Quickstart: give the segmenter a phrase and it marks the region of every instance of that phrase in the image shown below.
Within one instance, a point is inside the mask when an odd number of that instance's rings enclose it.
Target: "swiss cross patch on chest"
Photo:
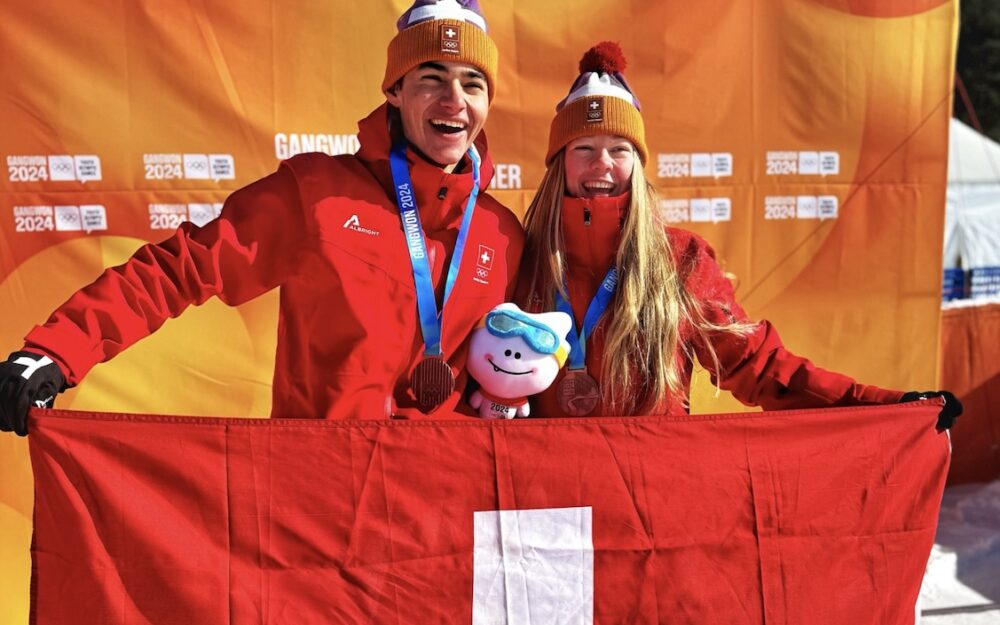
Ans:
[[[484,245],[479,245],[479,255],[477,261],[477,265],[482,268],[488,270],[492,269],[495,252],[491,247]]]
[[[460,30],[453,25],[445,24],[440,26],[440,33],[441,51],[444,53],[457,55],[460,54]]]
[[[590,98],[587,103],[587,123],[602,122],[604,118],[603,112],[604,110],[604,98]]]
[[[475,274],[473,278],[474,281],[481,284],[488,284],[488,279],[493,266],[495,254],[495,250],[488,246],[480,244],[478,247],[478,255],[476,259],[476,265]]]

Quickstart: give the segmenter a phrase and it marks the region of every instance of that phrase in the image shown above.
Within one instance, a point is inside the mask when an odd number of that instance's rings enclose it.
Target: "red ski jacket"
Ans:
[[[383,105],[359,123],[360,151],[355,155],[302,154],[283,162],[276,172],[230,194],[219,218],[201,228],[187,223],[163,243],[144,245],[125,264],[108,270],[58,308],[44,325],[34,328],[26,337],[26,349],[47,353],[59,364],[69,384],[77,384],[95,364],[111,358],[186,309],[215,295],[230,306],[240,304],[276,287],[280,289],[279,327],[273,386],[272,416],[339,419],[374,419],[421,416],[408,382],[412,369],[421,360],[424,347],[418,320],[414,281],[389,169],[388,105]],[[451,416],[464,390],[468,334],[489,309],[510,297],[523,245],[523,233],[517,217],[484,192],[479,194],[456,284],[443,311],[442,350],[458,379],[455,392],[431,414]],[[411,154],[410,170],[439,306],[462,215],[473,184],[471,173],[451,174]],[[482,134],[477,143],[482,158],[481,187],[485,191],[494,171]]]
[[[682,332],[682,339],[692,346],[700,362],[724,388],[745,404],[760,406],[767,410],[826,407],[897,402],[903,393],[857,383],[849,377],[819,368],[806,359],[788,352],[771,323],[762,320],[748,336],[719,333],[711,337],[722,371],[712,371],[713,363],[706,349],[695,340],[691,331]],[[562,223],[568,267],[566,281],[577,330],[581,327],[587,307],[614,261],[620,240],[620,226],[628,209],[629,193],[619,197],[589,199],[563,198]],[[748,321],[748,317],[736,301],[731,282],[723,273],[710,246],[697,234],[669,226],[666,230],[681,279],[686,289],[704,303],[707,318],[714,322]],[[606,333],[614,314],[610,307],[586,343],[586,371],[600,383]],[[546,391],[532,399],[532,416],[545,417],[565,416],[556,400],[556,387],[568,370],[564,367],[556,381]],[[688,395],[665,397],[654,414],[686,414]],[[680,364],[685,388],[689,386],[693,364],[681,349],[675,356]],[[533,312],[541,312],[537,294],[526,299]],[[608,414],[607,409],[599,406],[595,414]],[[589,212],[589,225],[585,224],[585,210]]]

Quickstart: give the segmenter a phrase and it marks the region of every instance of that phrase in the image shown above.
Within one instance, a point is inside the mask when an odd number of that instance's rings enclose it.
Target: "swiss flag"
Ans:
[[[492,269],[493,262],[495,255],[494,249],[488,246],[480,244],[478,250],[477,265],[482,268],[488,270]]]
[[[913,624],[916,597],[933,538],[949,455],[947,437],[934,431],[938,402],[812,411],[659,418],[528,419],[512,421],[359,421],[212,419],[35,411],[29,440],[36,487],[33,548],[32,623],[328,624],[333,623],[662,623]]]

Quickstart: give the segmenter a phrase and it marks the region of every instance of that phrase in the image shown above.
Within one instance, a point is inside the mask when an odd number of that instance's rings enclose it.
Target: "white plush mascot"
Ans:
[[[478,409],[481,417],[488,419],[523,417],[529,416],[528,396],[544,391],[554,380],[567,358],[570,347],[565,338],[572,328],[572,318],[562,311],[537,314],[524,313],[516,304],[504,303],[492,309],[472,335],[467,365],[470,375],[479,382],[481,388],[473,392],[469,400],[472,408]]]

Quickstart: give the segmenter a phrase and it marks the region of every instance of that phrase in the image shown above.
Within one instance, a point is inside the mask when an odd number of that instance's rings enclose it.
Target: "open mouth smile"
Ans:
[[[492,359],[487,359],[489,363],[493,366],[495,372],[503,372],[509,375],[526,375],[531,373],[531,371],[517,372],[509,371],[502,368],[495,364]]]
[[[584,190],[592,194],[610,194],[614,188],[614,183],[605,181],[590,181],[582,183],[582,186]]]
[[[445,134],[456,134],[465,131],[468,127],[467,123],[455,120],[439,119],[435,118],[429,120],[431,127],[438,132]]]

